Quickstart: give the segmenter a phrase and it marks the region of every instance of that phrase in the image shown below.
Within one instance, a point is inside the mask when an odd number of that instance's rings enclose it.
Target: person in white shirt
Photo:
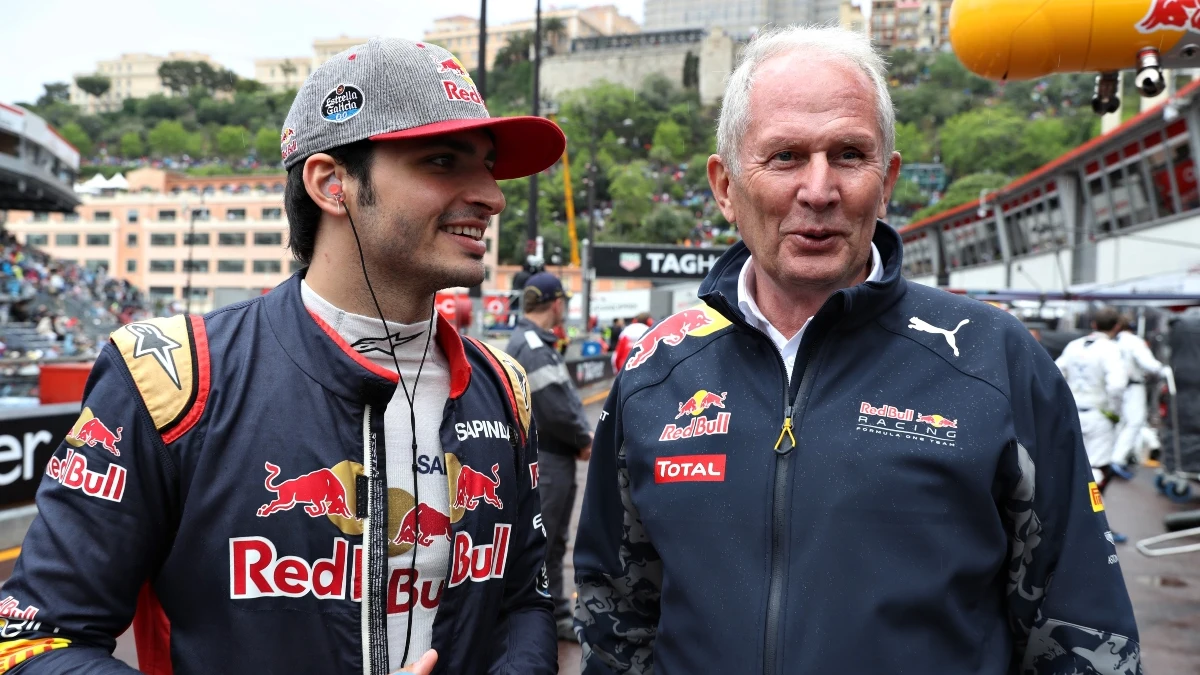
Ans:
[[[1147,420],[1147,390],[1145,382],[1148,376],[1165,377],[1169,369],[1155,358],[1146,342],[1132,331],[1132,317],[1123,317],[1120,331],[1115,338],[1129,376],[1129,384],[1125,391],[1121,411],[1121,419],[1118,425],[1114,461],[1120,465],[1127,462],[1146,463],[1148,449],[1140,442]]]
[[[1097,483],[1102,492],[1111,476],[1116,440],[1116,426],[1123,404],[1128,378],[1123,357],[1113,337],[1119,329],[1120,317],[1112,308],[1103,308],[1097,312],[1092,323],[1093,333],[1073,341],[1066,346],[1056,363],[1062,372],[1075,398],[1086,451]]]

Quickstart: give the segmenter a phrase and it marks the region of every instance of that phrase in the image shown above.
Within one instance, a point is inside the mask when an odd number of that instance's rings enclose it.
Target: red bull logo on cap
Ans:
[[[657,351],[660,344],[669,347],[679,346],[688,336],[706,336],[730,325],[730,321],[720,314],[705,305],[696,308],[688,309],[669,317],[656,325],[643,336],[634,346],[625,366],[625,370],[633,370],[647,362]]]
[[[1144,33],[1150,33],[1160,30],[1166,30],[1185,31],[1191,29],[1200,31],[1200,15],[1197,11],[1200,7],[1200,0],[1152,0],[1146,16],[1136,26],[1138,31]]]
[[[268,473],[264,484],[267,491],[274,493],[276,498],[256,510],[259,517],[267,517],[277,512],[290,510],[298,505],[304,505],[304,512],[311,517],[335,515],[345,518],[355,517],[349,508],[346,490],[336,474],[330,468],[322,468],[297,477],[274,483],[281,473],[280,467],[265,461],[265,467]]]

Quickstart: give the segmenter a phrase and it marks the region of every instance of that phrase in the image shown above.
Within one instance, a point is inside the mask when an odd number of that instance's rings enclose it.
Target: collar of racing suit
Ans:
[[[877,220],[873,241],[880,254],[883,269],[881,279],[838,290],[824,304],[818,314],[827,315],[832,314],[841,328],[849,328],[868,322],[894,304],[905,294],[907,282],[902,275],[902,261],[903,245],[899,234],[887,223]],[[699,293],[701,299],[735,323],[748,325],[744,315],[737,306],[739,273],[751,253],[743,241],[739,241],[721,256],[703,281]]]
[[[302,269],[271,291],[264,299],[265,314],[272,332],[293,363],[315,381],[334,394],[345,399],[362,403],[385,403],[391,400],[398,382],[396,374],[375,364],[352,349],[338,333],[306,309],[301,296]],[[451,380],[450,397],[457,400],[466,390],[471,380],[471,367],[465,354],[462,338],[451,324],[439,313],[436,340],[449,362]]]

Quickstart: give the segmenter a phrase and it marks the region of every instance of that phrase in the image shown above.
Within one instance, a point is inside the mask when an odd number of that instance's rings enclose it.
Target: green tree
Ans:
[[[63,138],[77,149],[83,158],[87,158],[92,156],[94,149],[93,141],[79,124],[75,122],[71,122],[61,127],[60,132]]]
[[[635,233],[633,241],[649,243],[677,243],[689,237],[695,226],[695,219],[687,210],[659,203],[645,219],[643,227]]]
[[[157,71],[164,87],[179,95],[186,95],[196,89],[212,91],[221,90],[232,90],[236,83],[236,75],[226,70],[218,71],[205,61],[172,60],[163,62]]]
[[[980,173],[962,177],[948,186],[945,194],[937,203],[921,209],[913,214],[912,218],[914,222],[930,216],[979,199],[982,190],[996,190],[1008,184],[1010,180],[1007,176],[995,173]]]
[[[960,114],[946,121],[940,133],[940,142],[943,160],[952,175],[958,176],[987,171],[1007,173],[1018,164],[1020,149],[1019,139],[1028,124],[1008,106],[998,106],[994,108],[974,110]]]
[[[614,165],[609,172],[610,185],[608,189],[613,201],[612,212],[605,234],[607,239],[618,241],[628,240],[636,234],[644,219],[650,212],[653,206],[651,196],[657,192],[657,185],[651,176],[648,164],[643,160],[637,160],[624,165]]]
[[[136,132],[130,131],[121,135],[119,143],[120,154],[123,158],[130,159],[134,159],[141,158],[145,153],[145,148],[140,135]]]
[[[151,151],[157,155],[162,157],[182,155],[195,147],[195,141],[179,121],[162,120],[149,132],[147,140]]]
[[[225,126],[220,128],[215,137],[215,147],[218,155],[232,163],[246,155],[249,150],[249,132],[246,128],[238,126]]]
[[[68,83],[61,82],[43,84],[44,92],[38,99],[36,105],[39,107],[45,107],[50,106],[56,103],[65,103],[69,102],[70,87]]]
[[[75,79],[76,84],[80,89],[94,97],[99,98],[109,91],[111,87],[111,80],[107,77],[97,74],[92,75],[78,76]]]
[[[897,123],[895,132],[896,150],[900,153],[905,164],[929,162],[932,156],[931,145],[925,134],[913,122]]]
[[[650,155],[651,159],[664,163],[670,163],[680,160],[685,156],[686,148],[684,136],[682,128],[672,120],[666,118],[657,125],[654,133]]]
[[[259,129],[255,136],[254,143],[255,152],[260,162],[267,164],[274,164],[279,162],[281,150],[278,131],[264,127]]]

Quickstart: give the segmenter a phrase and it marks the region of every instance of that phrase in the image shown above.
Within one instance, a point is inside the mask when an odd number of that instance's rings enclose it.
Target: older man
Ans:
[[[627,362],[597,427],[575,558],[579,602],[576,615],[587,675],[654,672],[659,675],[708,673],[1121,674],[1140,672],[1136,625],[1081,440],[1070,391],[1054,364],[1018,321],[993,307],[906,282],[901,276],[902,241],[881,221],[900,166],[883,63],[864,36],[833,28],[792,28],[758,34],[728,82],[709,178],[720,207],[744,237],[715,266],[701,288],[702,305],[665,319],[643,338]]]

